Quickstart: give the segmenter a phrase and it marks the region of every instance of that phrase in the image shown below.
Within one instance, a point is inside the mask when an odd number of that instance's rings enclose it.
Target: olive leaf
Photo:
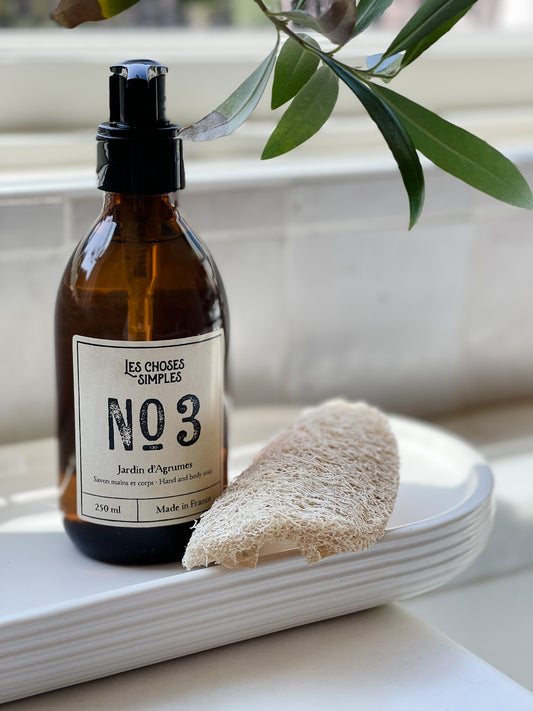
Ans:
[[[439,25],[420,40],[411,45],[404,52],[391,53],[390,48],[385,53],[381,54],[372,55],[366,59],[369,75],[379,78],[386,82],[390,81],[403,69],[414,61],[453,27],[470,10],[474,3],[470,0],[470,4],[456,15]]]
[[[73,28],[85,22],[92,21],[98,21],[107,19],[122,12],[138,2],[138,0],[59,0],[58,5],[51,15],[52,19],[61,25],[67,28]]]
[[[392,4],[393,0],[359,0],[357,8],[357,17],[352,36],[352,38],[366,30],[369,25],[380,17],[388,7]]]
[[[385,87],[373,85],[373,90],[396,114],[410,135],[416,148],[437,166],[475,188],[499,200],[518,207],[533,209],[533,195],[525,179],[515,165],[502,154],[483,140],[401,95]]]
[[[422,212],[425,191],[423,171],[412,139],[393,109],[376,91],[374,85],[364,82],[356,76],[354,72],[327,54],[320,52],[320,57],[355,94],[384,137],[397,163],[408,195],[410,210],[409,228],[413,227]]]
[[[407,49],[404,54],[402,62],[402,69],[412,62],[416,59],[431,46],[437,42],[443,35],[450,31],[455,24],[466,15],[474,3],[471,2],[466,8],[450,19],[444,22],[421,40]]]
[[[273,13],[273,15],[282,16],[287,20],[291,20],[304,27],[315,31],[321,34],[331,42],[336,45],[342,45],[349,41],[353,34],[357,16],[357,9],[356,0],[332,0],[327,9],[319,15],[315,16],[304,10],[295,10],[278,13]]]
[[[275,64],[279,41],[279,36],[275,47],[254,72],[218,107],[197,122],[181,129],[178,135],[181,139],[196,141],[210,140],[228,135],[238,128],[249,116],[257,105],[264,91]]]
[[[408,50],[425,41],[435,31],[447,26],[449,22],[455,18],[460,19],[459,15],[465,11],[469,10],[477,0],[430,0],[426,0],[395,37],[383,55],[384,59],[392,55]],[[438,34],[437,39],[444,34],[445,29]],[[422,52],[418,51],[417,57]]]
[[[283,115],[264,148],[261,158],[266,159],[275,157],[287,152],[300,145],[313,136],[322,126],[329,117],[335,105],[338,95],[338,77],[326,66],[321,66],[297,94]]]
[[[98,0],[99,3],[102,9],[102,13],[106,19],[107,18],[114,16],[122,12],[138,2],[140,0]]]
[[[320,60],[317,54],[307,49],[295,39],[289,37],[282,47],[276,62],[273,79],[271,108],[275,109],[287,102],[295,96],[316,71]],[[305,41],[319,49],[319,45],[313,39],[306,35],[301,35]]]

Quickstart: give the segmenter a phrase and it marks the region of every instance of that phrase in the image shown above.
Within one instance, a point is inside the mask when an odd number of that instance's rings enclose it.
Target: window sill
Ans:
[[[242,175],[248,180],[281,180],[284,176],[301,172],[304,177],[307,165],[317,163],[321,171],[327,172],[333,166],[348,166],[351,172],[372,171],[383,168],[396,169],[382,136],[367,116],[333,117],[321,131],[308,142],[285,156],[269,161],[260,161],[260,155],[274,124],[268,121],[251,121],[243,125],[234,135],[214,141],[198,143],[187,142],[184,147],[187,172],[190,182],[221,181],[225,184],[239,182]],[[0,135],[0,195],[41,193],[59,189],[63,191],[78,193],[95,190],[95,130],[54,133]],[[521,107],[508,110],[456,111],[446,117],[483,138],[515,160],[525,153],[530,154],[533,143],[533,107]]]

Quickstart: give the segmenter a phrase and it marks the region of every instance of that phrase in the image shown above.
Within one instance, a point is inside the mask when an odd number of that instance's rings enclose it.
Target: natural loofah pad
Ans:
[[[293,542],[310,564],[335,553],[365,550],[381,538],[393,509],[399,485],[399,458],[396,442],[385,416],[378,410],[363,403],[350,404],[343,401],[332,401],[305,413],[291,426],[283,430],[263,448],[251,465],[235,479],[202,517],[194,530],[182,562],[187,569],[213,562],[229,567],[256,567],[260,549],[266,542]]]

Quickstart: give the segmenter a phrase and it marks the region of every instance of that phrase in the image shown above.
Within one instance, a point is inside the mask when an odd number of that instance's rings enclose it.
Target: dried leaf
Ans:
[[[333,0],[330,6],[324,13],[319,16],[319,21],[323,29],[322,32],[332,43],[339,45],[345,44],[351,39],[357,16],[357,9],[355,0]]]
[[[71,29],[87,21],[96,21],[105,19],[102,13],[101,8],[97,0],[60,0],[55,10],[51,15],[52,19],[64,27]]]
[[[67,28],[73,28],[85,22],[103,20],[118,14],[122,12],[138,2],[138,0],[60,0],[51,17],[54,21]]]
[[[319,16],[313,16],[309,12],[302,10],[297,10],[278,13],[287,19],[291,20],[302,26],[313,30],[323,35],[334,44],[339,45],[343,45],[351,39],[354,29],[357,17],[357,8],[355,0],[333,0],[327,10]]]
[[[228,135],[238,128],[248,117],[255,108],[263,93],[276,61],[279,39],[274,49],[261,64],[221,105],[197,122],[181,129],[179,135],[181,139],[196,141],[211,140]]]

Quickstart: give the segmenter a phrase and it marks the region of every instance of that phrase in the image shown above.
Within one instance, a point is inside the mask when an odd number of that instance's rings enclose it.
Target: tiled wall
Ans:
[[[388,162],[364,166],[347,160],[337,164],[298,164],[280,161],[274,168],[191,169],[182,202],[184,215],[210,246],[224,278],[231,308],[231,387],[234,404],[311,403],[332,396],[363,398],[395,411],[423,415],[493,400],[533,394],[533,214],[497,203],[437,171],[427,169],[427,198],[423,217],[415,229],[408,232],[406,199],[400,177]],[[56,288],[69,254],[97,214],[102,200],[89,178],[75,186],[66,181],[31,191],[4,189],[0,196],[0,285],[2,300],[0,443],[43,436],[54,432],[53,312]],[[514,155],[529,181],[533,185],[533,150]]]

